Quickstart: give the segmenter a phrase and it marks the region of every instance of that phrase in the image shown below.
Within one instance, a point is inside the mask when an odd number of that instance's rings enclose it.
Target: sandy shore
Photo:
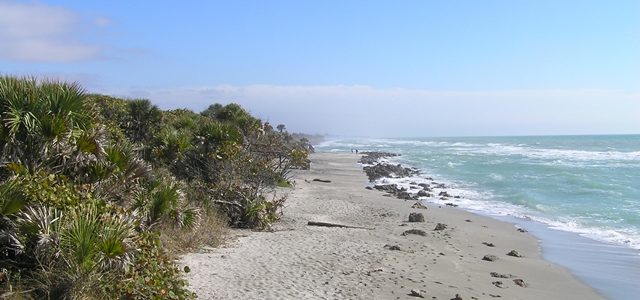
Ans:
[[[528,234],[519,232],[513,225],[466,212],[456,208],[431,206],[426,209],[410,208],[414,202],[387,197],[380,192],[365,189],[366,177],[356,162],[359,157],[353,154],[334,154],[321,153],[312,155],[312,170],[298,172],[295,176],[297,185],[290,195],[282,222],[274,225],[275,232],[233,231],[234,236],[226,247],[185,256],[180,263],[192,268],[187,277],[193,290],[198,293],[200,299],[420,299],[410,295],[411,290],[418,290],[427,299],[452,299],[458,293],[462,299],[603,299],[590,288],[577,280],[565,270],[542,259],[537,240]],[[370,229],[332,228],[307,226],[308,221],[330,222],[365,227]],[[408,215],[412,212],[424,213],[425,223],[408,223]],[[419,229],[426,232],[426,236],[401,234],[408,229]],[[491,272],[514,275],[510,278],[492,277]],[[515,249],[524,257],[513,257],[505,254]],[[438,223],[447,224],[447,229],[437,231],[433,230]],[[495,261],[482,260],[485,255],[497,256]],[[527,287],[518,286],[513,279],[522,279]],[[314,178],[330,180],[330,183],[314,182]],[[401,250],[392,250],[384,245],[398,246]],[[482,242],[493,243],[494,247],[485,246]]]

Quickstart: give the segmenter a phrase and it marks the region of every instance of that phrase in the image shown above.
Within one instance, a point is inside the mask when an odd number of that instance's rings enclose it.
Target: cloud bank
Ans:
[[[383,89],[366,86],[334,86],[220,85],[209,87],[162,89],[141,89],[117,92],[118,95],[137,98],[148,98],[163,108],[188,108],[199,111],[216,102],[224,103],[235,102],[244,106],[260,117],[273,123],[286,123],[289,130],[347,136],[438,136],[491,135],[570,134],[640,133],[640,123],[636,120],[640,112],[640,93],[627,91],[586,89],[564,90],[508,90],[486,91],[442,91],[394,88]]]
[[[76,13],[65,8],[33,2],[24,3],[0,0],[0,59],[27,62],[69,62],[82,61],[102,58],[104,50],[102,46],[88,43],[82,40],[80,29],[97,28],[108,26],[110,22],[107,18],[100,17],[93,20],[84,20]]]

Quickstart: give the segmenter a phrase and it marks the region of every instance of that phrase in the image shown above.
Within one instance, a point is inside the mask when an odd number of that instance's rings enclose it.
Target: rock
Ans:
[[[424,190],[421,190],[417,192],[417,196],[420,197],[429,197],[429,193],[428,192]]]
[[[409,296],[411,296],[421,298],[425,298],[426,294],[426,291],[422,290],[414,289],[412,289],[409,294]]]
[[[396,197],[400,199],[407,200],[418,200],[413,195],[408,192],[404,191],[399,191],[401,192],[396,193]]]
[[[422,187],[424,190],[424,188],[428,188],[429,186],[429,184],[425,183],[419,183],[418,186]]]
[[[443,191],[439,193],[438,196],[445,197],[452,197],[445,191]]]
[[[518,228],[517,231],[524,233],[529,232],[527,230],[522,228]]]
[[[425,219],[423,214],[421,213],[410,213],[409,216],[408,221],[411,222],[425,222]]]
[[[435,227],[434,230],[437,231],[443,230],[447,228],[447,225],[442,223],[438,223]]]
[[[468,219],[466,219],[465,222],[472,222],[472,220]]]
[[[454,298],[450,299],[453,300],[463,300],[463,299],[459,294],[455,294]]]
[[[405,236],[411,234],[423,236],[425,236],[427,235],[425,231],[417,229],[411,229],[403,232],[402,235]]]
[[[492,262],[498,260],[498,257],[494,255],[486,255],[481,259],[483,260]]]
[[[499,288],[504,288],[503,286],[503,282],[501,281],[496,281],[492,282],[493,285]]]
[[[369,190],[373,190],[374,189],[370,186],[366,186],[365,189]]]
[[[399,251],[401,250],[399,246],[397,245],[390,245],[386,244],[385,246],[384,244],[384,248],[395,251]]]
[[[460,199],[461,197],[462,196],[457,195],[453,197],[456,199]]]
[[[491,277],[498,278],[512,278],[515,277],[511,274],[501,274],[496,272],[492,272],[490,273]]]
[[[419,202],[414,203],[411,207],[411,208],[424,209],[428,209],[427,207]]]
[[[417,185],[417,183],[415,182],[410,182],[410,185]]]
[[[363,164],[367,164],[371,165],[376,163],[382,158],[399,156],[401,155],[393,153],[387,152],[372,152],[366,151],[368,152],[361,152],[363,155],[358,162]]]
[[[416,169],[404,167],[401,165],[394,165],[386,163],[379,163],[374,165],[369,166],[365,166],[363,169],[367,175],[370,181],[374,181],[381,178],[396,178],[407,177],[419,174],[419,171]]]
[[[511,250],[510,252],[505,255],[516,257],[523,257],[515,250]]]
[[[458,207],[458,205],[453,203],[445,203],[446,206],[454,207]]]
[[[527,287],[527,285],[524,281],[523,279],[514,279],[513,282],[517,285],[524,288],[525,287]]]
[[[483,242],[482,244],[487,246],[490,247],[494,247],[496,246],[492,243],[488,242]]]

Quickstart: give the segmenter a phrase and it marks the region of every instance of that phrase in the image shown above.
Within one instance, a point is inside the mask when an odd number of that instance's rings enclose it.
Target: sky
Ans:
[[[289,131],[323,133],[339,136],[404,137],[640,133],[640,1],[558,0],[515,1],[511,0],[389,1],[332,0],[260,1],[28,1],[0,0],[0,74],[30,76],[80,82],[88,91],[129,98],[147,98],[163,109],[184,108],[200,111],[213,103],[238,103],[267,122],[286,124]]]

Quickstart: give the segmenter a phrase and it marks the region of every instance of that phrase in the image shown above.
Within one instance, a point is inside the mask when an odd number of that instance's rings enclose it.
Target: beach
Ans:
[[[180,266],[189,266],[190,271],[187,275],[191,288],[202,299],[415,299],[422,297],[431,299],[470,299],[603,299],[595,291],[575,278],[567,270],[542,259],[539,242],[528,233],[519,231],[514,225],[445,205],[427,204],[425,208],[412,207],[415,201],[394,198],[375,190],[364,189],[369,182],[357,161],[361,156],[349,153],[317,153],[311,155],[311,169],[295,171],[295,187],[290,190],[281,221],[275,224],[272,231],[233,230],[227,243],[221,248],[207,248],[200,252],[185,255],[180,262]],[[353,226],[348,228],[309,226],[310,221]],[[423,214],[425,222],[408,222],[410,212]],[[508,255],[514,249],[520,257]]]

